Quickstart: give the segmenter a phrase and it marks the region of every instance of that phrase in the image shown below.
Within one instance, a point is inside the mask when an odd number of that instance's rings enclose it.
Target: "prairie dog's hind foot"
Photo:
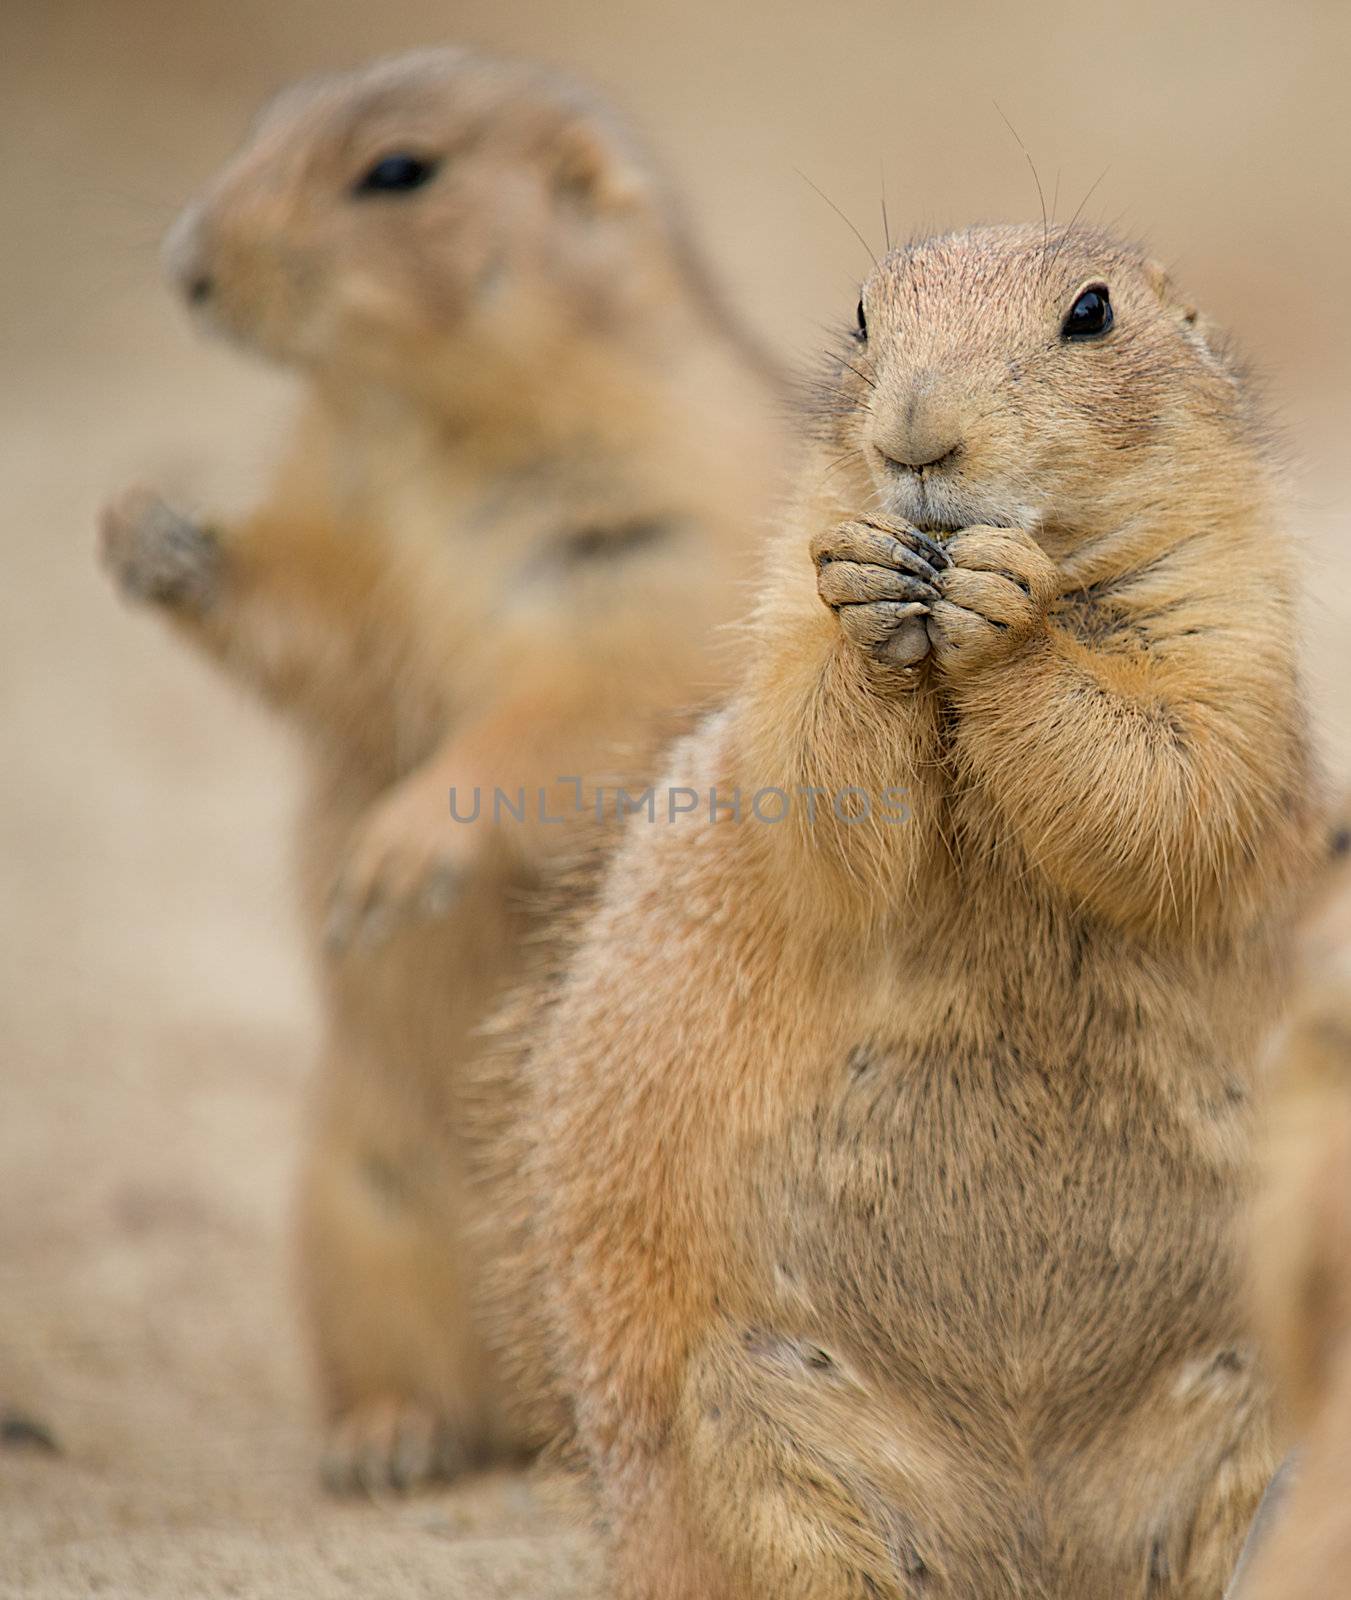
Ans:
[[[217,538],[206,528],[173,509],[152,490],[138,486],[123,493],[104,507],[99,520],[99,543],[102,562],[128,599],[170,606],[205,607],[215,595],[220,571],[221,553]]]
[[[336,1418],[329,1426],[321,1463],[321,1477],[325,1489],[339,1495],[401,1493],[435,1482],[450,1482],[474,1465],[469,1450],[450,1425],[423,1404],[390,1396],[362,1402]]]
[[[857,648],[885,664],[903,669],[917,666],[931,649],[925,622],[939,598],[939,576],[951,564],[947,553],[935,539],[910,525],[889,519],[847,520],[812,539],[811,554],[816,565],[818,594],[839,619],[845,637]]]

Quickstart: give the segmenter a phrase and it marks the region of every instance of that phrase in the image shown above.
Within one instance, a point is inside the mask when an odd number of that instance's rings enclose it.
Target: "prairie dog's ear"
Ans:
[[[631,206],[641,197],[644,187],[642,173],[620,141],[595,115],[579,114],[563,124],[556,134],[548,154],[553,192],[559,199],[595,213],[617,211]]]
[[[1151,260],[1145,263],[1146,276],[1161,303],[1177,310],[1185,322],[1194,325],[1198,319],[1198,310],[1195,305],[1182,299],[1177,295],[1173,281],[1167,270],[1158,262]]]
[[[1223,380],[1237,389],[1241,388],[1243,365],[1225,333],[1206,316],[1200,313],[1195,303],[1178,294],[1169,273],[1158,263],[1151,261],[1145,264],[1146,276],[1164,308],[1179,318],[1184,326],[1184,334],[1203,359]]]

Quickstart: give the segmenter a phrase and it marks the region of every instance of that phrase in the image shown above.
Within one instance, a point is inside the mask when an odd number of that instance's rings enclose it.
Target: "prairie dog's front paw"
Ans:
[[[1004,657],[1027,640],[1040,627],[1058,587],[1058,574],[1053,562],[1024,530],[978,525],[964,530],[945,543],[952,564],[938,578],[939,596],[931,607],[926,626],[936,666],[950,677],[977,671]]]
[[[916,666],[930,651],[926,620],[939,597],[939,577],[949,565],[949,556],[936,540],[909,525],[881,517],[847,521],[814,538],[811,551],[817,569],[818,595],[836,614],[846,638],[859,649],[882,663],[902,669]]]
[[[132,488],[104,507],[99,520],[100,558],[125,595],[132,599],[166,605],[205,607],[215,594],[220,572],[221,550],[212,532],[169,507],[157,494],[145,488]]]
[[[452,911],[474,859],[482,829],[478,823],[458,823],[450,812],[449,787],[435,774],[415,774],[379,801],[356,831],[333,891],[325,933],[329,948],[337,954],[354,942],[373,947],[390,934],[401,920],[416,914],[433,920]]]

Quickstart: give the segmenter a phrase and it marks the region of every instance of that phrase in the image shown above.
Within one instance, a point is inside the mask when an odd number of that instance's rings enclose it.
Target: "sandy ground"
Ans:
[[[1334,5],[1153,5],[1034,4],[630,5],[524,0],[460,5],[178,0],[10,0],[0,17],[0,369],[0,734],[0,1595],[584,1597],[594,1592],[588,1553],[546,1485],[491,1479],[406,1504],[331,1505],[314,1489],[312,1418],[289,1296],[288,1196],[315,1018],[291,913],[286,849],[295,773],[284,735],[144,620],[116,606],[90,562],[94,510],[108,492],[146,476],[197,504],[235,503],[247,493],[286,409],[284,384],[192,339],[157,280],[153,245],[180,200],[227,153],[261,95],[301,71],[450,36],[536,52],[609,82],[670,157],[741,311],[786,356],[811,350],[814,322],[849,315],[863,261],[852,237],[793,171],[801,167],[874,235],[883,171],[898,232],[985,215],[1035,215],[1037,199],[1023,158],[992,108],[998,99],[1069,208],[1110,163],[1089,213],[1147,231],[1268,367],[1303,467],[1293,511],[1299,554],[1273,535],[1272,562],[1302,559],[1312,577],[1307,649],[1334,768],[1351,756],[1345,433],[1351,410],[1351,322],[1341,306],[1351,214],[1342,71],[1351,19]],[[6,1436],[5,1413],[42,1424],[59,1449]]]

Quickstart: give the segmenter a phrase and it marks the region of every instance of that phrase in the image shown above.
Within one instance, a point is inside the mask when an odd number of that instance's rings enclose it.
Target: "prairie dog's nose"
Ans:
[[[191,304],[200,305],[209,300],[214,290],[214,280],[209,269],[201,205],[195,204],[186,208],[172,224],[165,237],[162,248],[162,259],[166,275]]]
[[[934,374],[922,374],[914,380],[890,416],[876,418],[872,441],[877,450],[895,465],[917,472],[949,463],[962,450],[962,428],[956,405],[946,393],[940,381]]]

